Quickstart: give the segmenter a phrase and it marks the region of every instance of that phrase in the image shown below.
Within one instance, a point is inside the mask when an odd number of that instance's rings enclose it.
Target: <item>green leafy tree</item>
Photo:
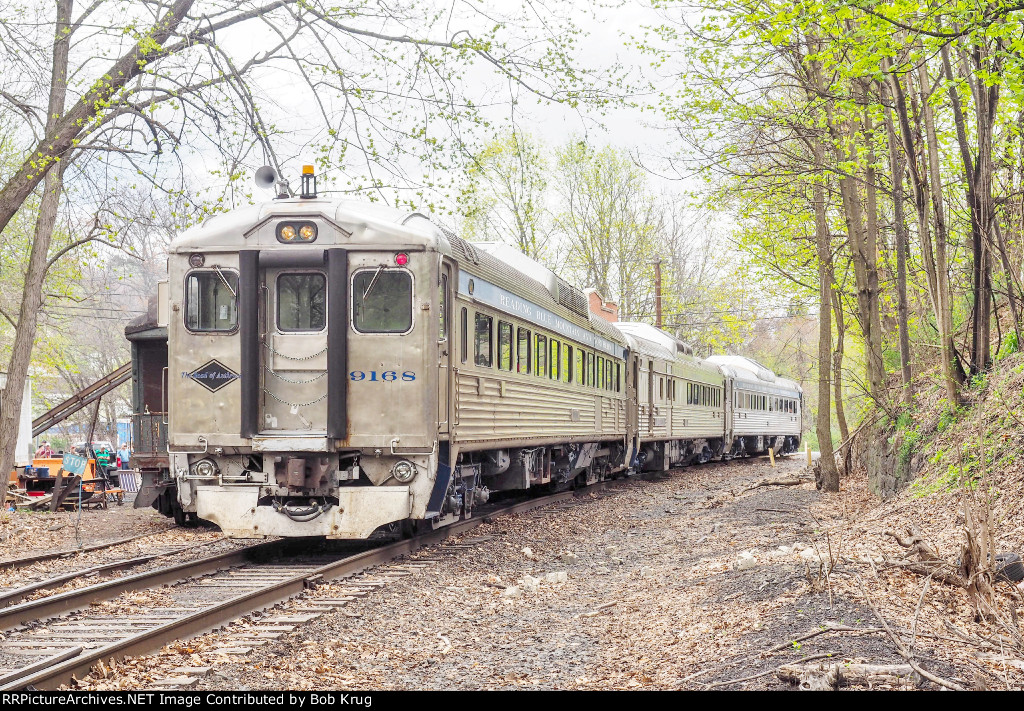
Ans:
[[[531,258],[554,266],[553,224],[549,199],[550,162],[547,149],[541,141],[514,129],[487,144],[475,158],[468,172],[468,181],[460,197],[464,218],[463,229],[467,239],[481,241],[499,241],[509,243]]]

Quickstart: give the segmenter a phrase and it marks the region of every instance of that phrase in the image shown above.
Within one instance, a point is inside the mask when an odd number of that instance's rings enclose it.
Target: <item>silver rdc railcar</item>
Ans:
[[[210,520],[232,536],[319,536],[363,539],[382,526],[441,525],[465,516],[496,491],[584,484],[625,472],[755,453],[793,451],[800,441],[800,388],[747,360],[698,361],[684,343],[648,325],[614,323],[614,309],[503,244],[469,244],[422,216],[368,203],[324,200],[311,195],[238,209],[212,218],[172,241],[164,300],[153,322],[128,328],[136,347],[136,437],[156,451],[166,431],[166,459],[148,457],[137,505],[153,505],[180,520]],[[153,343],[165,327],[167,340],[166,367]]]

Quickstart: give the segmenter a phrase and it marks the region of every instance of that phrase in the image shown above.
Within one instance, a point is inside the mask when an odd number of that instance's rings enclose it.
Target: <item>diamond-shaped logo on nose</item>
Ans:
[[[239,378],[239,375],[218,361],[214,359],[188,374],[188,377],[192,379],[212,392],[214,392],[227,385]]]

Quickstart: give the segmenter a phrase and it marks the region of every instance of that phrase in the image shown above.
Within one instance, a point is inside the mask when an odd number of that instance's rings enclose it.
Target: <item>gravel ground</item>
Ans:
[[[267,616],[254,615],[227,630],[169,646],[153,656],[126,660],[82,680],[84,689],[151,688],[181,667],[212,668],[190,687],[200,689],[672,689],[714,686],[754,689],[792,688],[773,674],[777,666],[828,653],[834,658],[880,665],[903,662],[860,597],[848,592],[854,571],[844,572],[838,530],[873,504],[869,498],[848,494],[821,495],[813,486],[756,486],[760,481],[798,475],[802,463],[793,458],[772,469],[767,461],[752,460],[690,468],[663,476],[619,482],[603,492],[521,515],[502,517],[401,562],[428,561],[419,573],[394,579],[336,611],[329,612],[240,656],[214,653],[231,635]],[[918,653],[933,673],[951,674],[953,661],[925,649]],[[319,587],[310,597],[336,599],[352,589],[349,581]],[[303,601],[297,599],[268,612],[269,616],[293,614]],[[821,634],[829,624],[851,629]]]
[[[172,519],[162,516],[152,508],[134,509],[130,499],[122,505],[111,504],[107,509],[87,509],[80,511],[31,511],[23,508],[13,511],[0,511],[0,560],[18,558],[56,550],[73,551],[80,547],[141,535],[170,531],[175,528]]]

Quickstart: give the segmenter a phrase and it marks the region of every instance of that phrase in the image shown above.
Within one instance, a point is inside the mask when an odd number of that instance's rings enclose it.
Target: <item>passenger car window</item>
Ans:
[[[550,339],[550,369],[549,378],[556,380],[559,378],[559,365],[560,367],[559,355],[560,351],[559,346],[559,341],[555,339]]]
[[[492,346],[491,342],[492,336],[492,317],[481,313],[475,313],[475,364],[480,366],[489,367],[492,365]]]
[[[353,308],[353,324],[356,331],[363,333],[405,333],[412,328],[412,276],[404,270],[391,270],[369,269],[355,273],[351,297]]]
[[[547,362],[547,340],[545,336],[538,334],[536,337],[535,360],[535,373],[542,378],[547,376],[546,366]]]
[[[326,323],[326,277],[321,273],[283,273],[278,275],[276,282],[277,296],[277,326],[280,331],[322,331]]]
[[[531,332],[527,329],[519,328],[517,334],[517,372],[527,374],[531,373],[531,359],[530,354],[531,350],[530,341]]]
[[[448,336],[447,293],[448,277],[445,273],[441,278],[441,283],[439,286],[438,305],[439,319],[439,340],[446,340]]]
[[[186,279],[185,298],[185,325],[190,331],[209,332],[222,332],[233,331],[237,324],[237,314],[236,295],[238,290],[236,273],[221,270],[190,273]]]
[[[498,325],[499,335],[499,361],[498,365],[499,369],[509,371],[512,369],[512,325],[506,322],[499,321]]]
[[[468,342],[469,338],[467,309],[464,306],[461,310],[461,362],[463,363],[467,362],[468,356]]]

